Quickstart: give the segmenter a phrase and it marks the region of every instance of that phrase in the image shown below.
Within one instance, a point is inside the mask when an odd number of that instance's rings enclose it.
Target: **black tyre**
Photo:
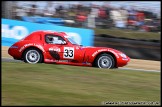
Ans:
[[[23,56],[24,62],[31,63],[31,64],[40,63],[43,61],[43,57],[42,53],[37,49],[32,48],[28,49],[25,51]]]
[[[106,68],[111,69],[109,68],[114,68],[115,64],[115,60],[114,59],[111,55],[107,54],[102,54],[98,56],[95,61],[95,66],[99,68]]]

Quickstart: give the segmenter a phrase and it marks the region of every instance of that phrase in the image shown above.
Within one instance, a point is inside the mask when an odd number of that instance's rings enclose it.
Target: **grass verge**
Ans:
[[[160,73],[150,72],[131,71],[126,70],[112,69],[101,69],[89,67],[81,67],[64,65],[44,64],[36,64],[16,63],[2,62],[2,106],[9,105],[35,105],[33,106],[40,105],[52,106],[55,105],[102,105],[101,103],[104,101],[155,101],[160,102]]]

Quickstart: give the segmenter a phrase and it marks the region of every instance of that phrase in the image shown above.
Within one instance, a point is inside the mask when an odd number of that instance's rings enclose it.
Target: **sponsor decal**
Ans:
[[[7,24],[2,24],[1,33],[2,31],[2,37],[10,38],[19,39],[17,40],[21,39],[29,34],[29,32],[27,28],[23,26],[11,26]]]
[[[33,43],[33,45],[37,47],[43,51],[44,52],[45,52],[44,48],[40,45]]]
[[[28,35],[30,35],[28,34],[33,32],[30,32],[29,32],[28,28],[24,26],[13,26],[6,24],[2,24],[2,30],[1,28],[2,36],[2,37],[11,38],[17,39],[18,40],[22,39]],[[64,37],[69,37],[73,39],[76,43],[81,44],[82,38],[81,40],[81,36],[77,33],[71,32],[65,32],[67,36]],[[55,32],[59,32],[61,31],[46,30],[43,32],[50,32],[48,33]],[[36,31],[32,31],[34,32]]]
[[[99,54],[98,53],[103,51],[107,51],[107,49],[102,49],[95,51],[92,55],[93,57],[97,55],[95,54]]]
[[[57,62],[70,62],[67,60],[60,60]]]
[[[60,59],[60,56],[58,52],[61,52],[60,48],[53,46],[55,47],[50,47],[49,50],[50,55],[55,59],[58,60]]]
[[[110,49],[102,49],[95,51],[92,55],[93,57],[97,55],[99,52],[106,51],[112,52],[118,59],[119,57],[119,55],[117,53]]]
[[[108,49],[108,51],[113,53],[118,59],[119,57],[119,55],[117,53],[110,49]]]
[[[58,25],[44,24],[32,23],[23,21],[19,21],[7,19],[2,18],[1,20],[2,22],[1,27],[1,31],[2,39],[7,39],[12,42],[16,42],[21,39],[22,39],[28,35],[35,31],[39,31],[41,28],[41,31],[52,32],[60,32],[66,33],[67,36],[71,38],[76,42],[79,44],[83,44],[85,46],[93,46],[94,31],[90,29],[76,28],[72,27],[56,26]],[[13,43],[6,43],[6,41],[4,41],[3,40],[2,45],[9,45],[9,46]],[[31,27],[31,26],[35,26],[36,27]],[[48,30],[50,31],[45,31]]]
[[[23,52],[21,51],[26,47],[34,45],[31,43],[27,44],[26,44],[20,48],[19,52]]]
[[[50,50],[48,51],[52,51],[61,52],[60,48],[56,47],[52,47],[48,49]]]
[[[67,60],[61,60],[49,59],[45,59],[45,61],[50,62],[70,62]]]
[[[23,52],[21,51],[26,47],[31,46],[35,46],[42,50],[44,52],[45,52],[44,48],[40,45],[33,43],[28,43],[30,44],[26,44],[19,49],[19,52]]]
[[[92,55],[93,57],[96,56],[96,55],[98,52],[99,51],[95,51]]]
[[[101,49],[99,50],[98,51],[98,52],[107,51],[107,49]]]
[[[59,62],[59,60],[53,59],[45,59],[45,61],[50,62]]]
[[[2,24],[2,30],[1,28],[2,36],[2,37],[11,38],[17,39],[18,40],[22,39],[28,35],[29,35],[29,31],[28,31],[27,27],[23,26],[13,26],[6,24]],[[81,36],[77,33],[71,32],[65,32],[67,36],[65,36],[66,38],[69,37],[75,41],[76,43],[81,44],[82,38],[81,40]],[[58,31],[47,30],[43,32],[50,32],[48,33],[55,32],[60,32]]]

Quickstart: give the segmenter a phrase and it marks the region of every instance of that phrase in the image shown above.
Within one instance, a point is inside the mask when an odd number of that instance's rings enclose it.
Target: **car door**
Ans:
[[[47,34],[46,36],[45,34],[45,42],[46,42],[44,46],[45,48],[46,53],[47,51],[48,57],[49,59],[60,60],[68,60],[70,62],[82,62],[84,58],[85,51],[82,47],[78,45],[74,45],[70,42],[65,40],[65,39],[60,36],[51,34]],[[54,39],[56,40],[51,40]]]
[[[64,45],[66,45],[66,41],[60,36],[52,34],[46,34],[45,37],[45,41],[44,48],[47,54],[46,58],[47,57],[49,59],[58,60],[62,60],[63,58],[64,49]]]

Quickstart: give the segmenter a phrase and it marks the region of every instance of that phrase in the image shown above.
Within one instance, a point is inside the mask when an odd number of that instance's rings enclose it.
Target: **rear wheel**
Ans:
[[[24,62],[31,63],[32,64],[39,63],[43,61],[43,56],[41,52],[37,49],[35,49],[29,48],[31,49],[27,49],[24,53],[24,57],[23,55]]]
[[[109,68],[114,68],[115,64],[114,58],[110,55],[108,54],[102,54],[98,56],[95,61],[95,66],[101,68],[106,68],[111,69]]]

